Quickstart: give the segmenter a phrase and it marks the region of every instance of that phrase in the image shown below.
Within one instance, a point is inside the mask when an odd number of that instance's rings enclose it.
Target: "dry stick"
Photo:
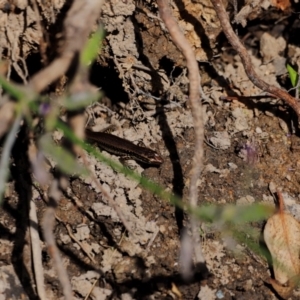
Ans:
[[[39,13],[38,3],[37,1],[39,0],[35,0],[33,1],[32,2],[33,8],[36,20],[36,24],[37,30],[40,34],[39,43],[38,41],[41,58],[43,65],[44,65],[49,62],[48,61],[46,54],[46,43],[45,39],[47,39],[49,43],[49,36],[46,35],[45,30],[45,28],[42,23],[42,18]]]
[[[190,207],[196,207],[198,195],[197,190],[197,182],[200,175],[203,164],[203,149],[204,131],[202,109],[199,92],[204,94],[200,88],[200,78],[198,66],[193,49],[188,41],[187,41],[173,16],[166,0],[157,0],[160,15],[168,30],[173,41],[182,52],[186,59],[188,71],[189,85],[189,101],[194,124],[195,136],[195,149],[191,173],[189,192]],[[191,219],[191,226],[194,245],[195,259],[196,263],[204,263],[205,261],[202,252],[200,241],[198,228],[199,228],[198,220],[192,216]]]
[[[67,14],[64,24],[64,44],[60,52],[60,57],[56,59],[46,68],[36,74],[29,83],[34,92],[39,93],[45,89],[50,84],[64,74],[74,60],[79,58],[77,57],[86,43],[89,35],[100,14],[101,8],[104,1],[102,0],[97,1],[91,0],[82,1],[80,0],[75,0]],[[53,259],[54,265],[56,268],[59,280],[62,287],[65,299],[69,300],[73,299],[71,285],[66,271],[64,267],[55,242],[53,231],[55,216],[55,209],[53,204],[48,207],[44,215],[43,226],[44,237],[47,245],[49,253]],[[52,182],[53,190],[57,192],[50,198],[58,203],[60,196],[57,179]]]
[[[8,100],[8,101],[1,105],[0,108],[0,138],[11,128],[13,121],[14,123],[15,111],[15,106],[16,106],[15,102],[11,101]],[[8,98],[7,94],[6,96],[1,96],[3,101],[7,100],[4,98]]]
[[[246,49],[234,32],[229,21],[228,16],[221,0],[211,0],[221,24],[222,27],[225,34],[232,46],[238,53],[241,58],[243,64],[247,75],[254,85],[267,92],[274,95],[279,98],[284,100],[287,104],[293,108],[296,113],[298,117],[298,122],[300,125],[300,103],[293,97],[286,92],[286,91],[279,88],[271,85],[260,79],[252,67],[252,63]]]
[[[79,245],[84,253],[88,256],[92,263],[96,264],[96,262],[90,253],[89,249],[87,249],[87,247],[82,243],[73,235],[72,230],[69,224],[65,224],[65,226],[67,230],[69,235],[73,241]]]
[[[90,290],[85,297],[84,300],[88,300],[90,296],[93,291],[94,288],[96,284],[100,278],[100,276],[98,276],[95,280],[93,284],[90,289]]]
[[[54,60],[50,65],[39,72],[33,77],[29,83],[30,88],[35,92],[39,93],[64,74],[70,66],[72,62],[80,52],[85,44],[92,29],[92,28],[100,14],[101,8],[104,0],[97,0],[99,1],[89,0],[83,1],[79,0],[75,0],[67,14],[64,24],[64,45],[60,52],[60,57]],[[66,270],[64,268],[57,248],[55,242],[53,231],[55,216],[55,211],[54,207],[49,207],[46,211],[44,216],[43,225],[44,236],[49,252],[53,259],[63,291],[66,300],[72,300],[72,291]],[[10,108],[11,112],[10,115],[13,115],[14,105]],[[60,198],[53,198],[58,201]]]
[[[55,206],[52,202],[52,206],[48,206],[44,214],[42,224],[44,236],[47,246],[49,254],[53,260],[53,263],[55,267],[57,272],[58,278],[62,287],[65,300],[73,300],[72,290],[68,275],[65,269],[56,244],[53,232],[55,219]],[[58,184],[58,180],[54,179],[51,185],[49,194],[49,198],[53,202],[58,203],[61,195],[59,189]]]
[[[37,289],[38,295],[41,300],[45,300],[47,299],[44,285],[44,275],[42,263],[42,259],[39,233],[38,232],[38,221],[36,211],[36,206],[33,200],[31,200],[30,203],[29,220],[30,218],[30,234],[32,251],[32,255],[34,271],[35,278]]]
[[[227,96],[223,95],[219,97],[219,100],[224,101],[233,101],[248,100],[252,99],[259,100],[267,98],[276,98],[274,99],[278,98],[272,95],[266,94],[267,95],[263,95],[245,96]]]

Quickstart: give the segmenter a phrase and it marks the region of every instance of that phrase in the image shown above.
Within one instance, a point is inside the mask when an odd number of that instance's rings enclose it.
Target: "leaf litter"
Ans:
[[[278,190],[277,195],[278,195],[279,207],[278,212],[269,218],[264,229],[264,240],[270,252],[272,259],[274,275],[274,279],[270,278],[266,281],[271,284],[275,291],[284,299],[286,299],[291,296],[292,292],[299,283],[300,269],[300,262],[299,258],[300,248],[300,224],[291,214],[284,211],[284,202],[282,194]]]

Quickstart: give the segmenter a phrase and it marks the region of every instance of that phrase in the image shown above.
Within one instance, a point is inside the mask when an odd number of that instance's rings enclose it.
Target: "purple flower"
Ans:
[[[247,141],[245,145],[243,145],[238,154],[238,156],[242,158],[243,160],[249,164],[253,165],[259,161],[259,157],[257,147],[253,141]]]
[[[49,103],[42,103],[41,105],[40,103],[39,110],[39,114],[44,116],[48,114],[50,112],[50,108],[51,108]]]

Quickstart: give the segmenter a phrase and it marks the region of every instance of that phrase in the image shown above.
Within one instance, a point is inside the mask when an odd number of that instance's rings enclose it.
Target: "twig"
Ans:
[[[64,269],[63,263],[58,251],[53,233],[55,218],[55,207],[58,202],[60,197],[60,193],[58,185],[58,180],[56,179],[52,181],[51,189],[50,187],[48,208],[45,211],[42,224],[45,241],[47,245],[49,255],[53,258],[53,263],[56,269],[59,281],[62,287],[65,300],[73,300],[71,284],[67,273],[65,267]]]
[[[75,242],[80,246],[83,251],[89,258],[95,265],[96,263],[96,262],[93,257],[92,257],[90,253],[84,244],[79,241],[72,233],[72,232],[71,228],[69,224],[65,224],[66,230],[67,228],[68,233],[71,238]]]
[[[16,61],[13,61],[12,66],[13,64],[14,69],[16,72],[20,77],[23,81],[26,86],[27,83],[27,79],[26,79],[28,76],[28,71],[26,63],[23,57],[18,57]],[[20,65],[22,64],[24,69],[23,71]],[[13,57],[12,60],[14,60]]]
[[[90,296],[93,291],[94,288],[96,284],[100,278],[100,276],[97,276],[97,277],[94,282],[90,289],[90,290],[86,296],[85,296],[84,300],[87,300]]]
[[[238,53],[241,58],[245,71],[247,75],[254,85],[266,92],[267,92],[285,101],[290,107],[294,109],[298,117],[298,124],[300,124],[300,103],[293,97],[286,92],[286,91],[274,86],[267,83],[258,77],[252,66],[251,59],[244,45],[240,41],[234,32],[229,21],[229,19],[223,4],[221,0],[211,0],[221,24],[222,27],[225,34],[232,46]]]
[[[188,41],[187,41],[173,16],[166,0],[157,0],[160,15],[168,30],[173,41],[182,52],[186,59],[188,71],[189,85],[189,100],[191,107],[191,111],[193,118],[195,134],[195,148],[191,173],[189,192],[189,199],[191,208],[195,208],[197,205],[198,194],[197,189],[197,182],[200,175],[203,164],[203,149],[204,131],[202,111],[202,107],[200,99],[200,93],[204,98],[205,96],[200,86],[200,78],[198,66],[193,49]],[[196,263],[205,262],[202,252],[198,229],[198,220],[193,215],[191,218],[191,226],[194,245],[195,259]]]
[[[267,95],[262,95],[246,96],[242,96],[236,95],[238,96],[227,96],[223,95],[219,97],[219,100],[224,101],[236,101],[253,99],[258,100],[268,98],[276,98],[274,99],[278,98],[272,95],[266,94]]]
[[[152,245],[157,236],[159,232],[159,228],[157,225],[157,227],[148,243],[146,247],[146,251],[148,251]]]
[[[10,160],[10,156],[13,145],[15,141],[16,137],[20,125],[21,117],[22,119],[22,114],[23,113],[19,112],[14,121],[11,129],[5,141],[2,152],[0,164],[0,205],[1,207],[4,198],[4,194],[3,196],[5,190],[6,182],[8,175]]]
[[[278,199],[278,208],[279,212],[283,213],[285,208],[284,201],[281,191],[277,190],[276,192]]]
[[[222,148],[216,147],[209,142],[207,137],[205,135],[204,143],[205,141],[205,145],[206,144],[212,148],[218,150],[222,150]]]
[[[153,71],[149,68],[143,65],[137,64],[132,64],[132,66],[130,67],[134,68],[148,72],[152,72]],[[114,55],[114,59],[115,59],[119,62],[126,64],[126,60],[121,58],[116,58]]]
[[[181,233],[181,239],[180,244],[181,244],[180,248],[179,265],[180,263],[181,276],[182,276],[184,280],[189,281],[193,276],[193,269],[192,262],[189,258],[191,257],[194,250],[193,249],[192,237],[189,234],[187,229],[185,228]]]
[[[298,78],[297,83],[295,87],[295,96],[298,100],[299,98],[299,94],[300,80],[300,75],[298,71]]]
[[[84,46],[93,27],[100,14],[101,8],[104,1],[102,0],[97,1],[91,0],[82,1],[80,0],[74,0],[70,9],[67,14],[64,24],[64,44],[60,50],[60,56],[56,59],[47,67],[36,74],[29,83],[29,85],[36,93],[40,93],[42,91],[50,84],[66,73],[66,72],[72,63],[79,63],[78,55]],[[60,198],[60,193],[58,185],[58,179],[52,181],[52,193],[49,197],[50,201],[49,206],[45,212],[43,220],[43,227],[44,237],[47,244],[49,254],[53,259],[54,266],[56,267],[58,278],[62,287],[64,296],[66,300],[69,300],[73,299],[71,284],[66,271],[64,267],[55,242],[53,231],[55,219],[55,207],[58,203]],[[83,134],[84,128],[84,123],[80,129]]]
[[[41,300],[45,300],[47,299],[44,285],[44,275],[42,263],[42,259],[40,243],[40,239],[38,231],[38,223],[36,211],[36,206],[33,200],[31,200],[30,203],[29,220],[30,218],[30,234],[32,249],[32,255],[34,271],[37,290],[39,297]]]
[[[73,62],[78,64],[78,56],[85,44],[91,31],[99,16],[102,5],[104,1],[100,0],[96,1],[92,0],[80,1],[82,0],[74,0],[70,9],[67,14],[64,24],[64,44],[59,51],[60,56],[56,59],[46,68],[34,75],[29,83],[29,87],[36,93],[40,93],[49,85],[64,74]],[[43,228],[44,236],[48,249],[50,255],[53,259],[53,263],[57,270],[58,278],[62,287],[65,299],[69,300],[73,299],[71,285],[66,271],[63,265],[62,261],[55,243],[53,232],[55,217],[55,207],[59,201],[60,193],[58,186],[58,181],[57,179],[52,182],[52,197],[49,197],[51,203],[45,212],[43,219]],[[4,147],[0,164],[0,202],[1,202],[3,192],[5,188],[5,181],[7,174],[10,153],[21,119],[21,111],[15,119],[13,126],[9,134]]]
[[[40,33],[39,41],[38,41],[41,58],[42,62],[44,65],[48,63],[48,60],[46,54],[46,50],[47,44],[45,40],[45,39],[49,40],[49,36],[47,36],[47,33],[42,23],[41,18],[39,12],[38,4],[37,0],[33,0],[32,3],[35,16],[37,21],[36,22],[37,31]]]
[[[1,95],[0,117],[0,138],[11,128],[13,121],[14,123],[15,111],[16,104],[14,101],[10,100],[9,99],[8,95]],[[0,90],[3,88],[1,85]]]
[[[147,93],[141,90],[137,85],[132,74],[129,74],[130,78],[135,90],[135,95],[137,94],[141,94],[147,97],[154,99],[156,101],[161,101],[162,99],[160,97],[156,97],[152,95],[149,93]]]

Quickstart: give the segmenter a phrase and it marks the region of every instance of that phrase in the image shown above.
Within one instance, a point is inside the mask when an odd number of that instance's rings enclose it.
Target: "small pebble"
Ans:
[[[236,199],[236,204],[239,205],[244,205],[251,204],[255,202],[255,198],[249,195],[246,196],[241,198],[237,200]]]
[[[164,225],[160,225],[159,230],[162,234],[163,233],[166,232],[166,227]]]
[[[235,164],[231,162],[229,162],[228,165],[230,168],[230,169],[234,169],[233,170],[238,168],[239,167]]]
[[[269,190],[272,192],[270,193],[275,193],[277,188],[274,182],[270,182],[269,185]]]
[[[261,134],[263,132],[261,128],[260,127],[256,127],[255,131],[256,131],[257,134]]]
[[[224,297],[224,295],[222,291],[220,290],[218,290],[216,294],[216,297],[219,299],[223,299]]]

